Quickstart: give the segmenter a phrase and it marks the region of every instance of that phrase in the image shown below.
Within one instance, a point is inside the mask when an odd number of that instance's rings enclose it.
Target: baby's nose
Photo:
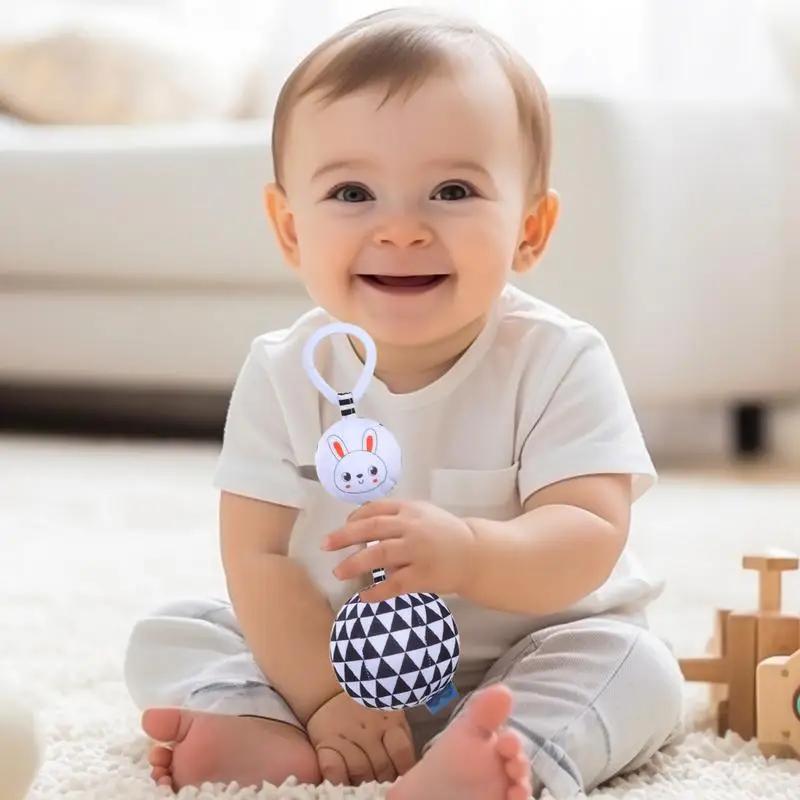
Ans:
[[[363,478],[363,473],[358,473],[356,477],[359,479]]]
[[[373,237],[374,243],[378,245],[393,245],[397,247],[424,247],[430,245],[433,240],[433,233],[429,226],[419,219],[416,214],[409,214],[404,209],[399,212],[391,214],[388,218],[384,219],[374,232]]]

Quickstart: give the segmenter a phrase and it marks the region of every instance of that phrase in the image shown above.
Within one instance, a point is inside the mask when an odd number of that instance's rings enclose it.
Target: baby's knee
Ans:
[[[231,653],[242,649],[241,634],[236,628],[236,622],[230,607],[220,601],[205,599],[175,601],[162,605],[136,622],[130,632],[125,651],[123,669],[126,682],[130,687],[149,685],[161,674],[166,675],[184,667],[201,666],[203,660],[209,652]]]
[[[594,704],[603,718],[608,718],[631,732],[651,730],[656,739],[663,733],[665,737],[679,724],[682,714],[684,681],[677,659],[663,640],[650,630],[623,620],[607,619],[587,625],[592,641],[585,641],[586,648],[596,655],[598,676],[604,675],[604,682]]]
[[[224,601],[211,598],[184,598],[167,602],[157,607],[146,616],[144,620],[178,619],[201,620],[215,622],[234,617],[230,604]]]
[[[679,728],[682,719],[684,681],[676,659],[665,643],[650,631],[631,625],[620,623],[606,640],[604,660],[608,678],[589,709],[553,743],[563,745],[566,763],[574,765],[573,776],[580,775],[579,785],[587,793],[614,776],[640,768],[673,737]]]
[[[626,683],[630,684],[634,695],[643,701],[642,707],[648,709],[647,714],[642,716],[649,718],[652,725],[659,730],[654,735],[667,737],[679,726],[682,715],[685,682],[677,659],[664,641],[651,631],[645,630],[639,632],[632,650],[626,672]]]
[[[136,622],[130,632],[127,645],[127,653],[129,658],[131,653],[147,647],[155,637],[160,640],[163,638],[162,631],[165,625],[169,625],[171,621],[195,619],[201,619],[208,611],[208,602],[203,600],[177,600],[159,606]]]
[[[606,767],[596,771],[593,780],[587,782],[587,790],[619,774],[631,772],[643,766],[679,732],[682,719],[684,680],[676,658],[664,642],[649,630],[635,629],[630,631],[631,646],[605,689],[598,698],[594,708],[603,730],[606,744]]]
[[[187,630],[197,631],[197,623],[204,623],[231,633],[239,634],[238,624],[230,605],[222,601],[205,598],[195,599],[190,598],[171,601],[158,607],[136,622],[129,637],[129,647],[146,645],[154,638],[161,642],[165,636],[170,637],[169,631],[178,632],[181,639]]]

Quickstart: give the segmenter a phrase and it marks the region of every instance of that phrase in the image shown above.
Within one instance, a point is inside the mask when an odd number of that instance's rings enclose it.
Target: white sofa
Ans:
[[[260,331],[287,324],[309,305],[301,287],[281,262],[263,213],[261,190],[270,177],[267,122],[161,128],[38,128],[10,124],[0,131],[0,383],[82,384],[227,391],[250,339]],[[673,404],[719,404],[752,398],[768,400],[800,396],[800,316],[795,313],[800,271],[800,147],[800,112],[785,107],[684,107],[558,95],[553,100],[556,134],[554,184],[563,197],[563,215],[545,263],[522,285],[597,325],[610,341],[639,408]]]

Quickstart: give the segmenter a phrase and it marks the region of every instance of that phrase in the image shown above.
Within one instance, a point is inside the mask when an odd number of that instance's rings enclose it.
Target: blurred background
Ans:
[[[272,107],[282,81],[300,57],[326,34],[362,14],[402,3],[349,0],[0,0],[0,427],[15,431],[219,438],[231,384],[254,335],[289,323],[310,306],[302,288],[281,262],[262,210],[261,189],[271,177],[269,142]],[[556,134],[554,185],[563,198],[564,214],[545,262],[522,285],[601,328],[615,351],[657,462],[702,464],[744,455],[800,464],[800,3],[787,0],[464,0],[456,5],[510,40],[539,70],[551,94]]]
[[[298,60],[327,34],[361,15],[401,3],[372,0],[0,0],[0,642],[0,687],[19,685],[19,697],[39,707],[50,746],[31,800],[61,800],[65,797],[145,797],[148,771],[138,717],[122,682],[123,654],[134,622],[172,599],[227,595],[219,552],[214,471],[231,386],[255,335],[290,324],[311,305],[301,285],[281,261],[263,211],[262,190],[271,177],[270,127],[277,91]],[[545,260],[521,285],[603,331],[617,357],[662,480],[635,507],[631,537],[637,556],[667,587],[649,618],[680,656],[702,655],[714,624],[714,608],[752,609],[759,596],[754,572],[742,569],[742,555],[799,546],[800,488],[800,0],[417,0],[416,5],[461,9],[508,39],[538,69],[550,93],[555,127],[554,181],[564,211]],[[688,742],[658,764],[662,788],[647,789],[652,772],[611,792],[616,798],[673,797],[789,798],[795,767],[761,763],[751,746],[707,734]],[[783,601],[788,614],[800,610],[800,580],[787,576]],[[697,685],[698,713],[710,722],[706,687]],[[756,651],[731,650],[755,671]],[[789,655],[797,642],[770,635]]]

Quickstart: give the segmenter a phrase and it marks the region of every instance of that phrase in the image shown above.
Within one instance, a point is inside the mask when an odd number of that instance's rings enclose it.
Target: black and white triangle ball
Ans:
[[[365,707],[389,710],[397,710],[422,705],[441,691],[452,681],[460,656],[458,629],[452,614],[438,595],[430,593],[409,593],[376,603],[362,602],[357,593],[340,609],[331,632],[330,651],[332,664],[339,680],[347,694]]]

